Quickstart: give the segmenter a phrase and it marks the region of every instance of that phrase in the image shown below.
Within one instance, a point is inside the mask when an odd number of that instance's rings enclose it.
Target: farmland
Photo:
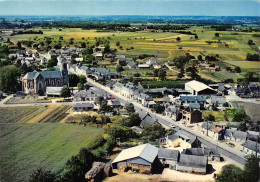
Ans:
[[[49,107],[41,106],[30,106],[16,107],[12,107],[0,108],[0,119],[1,123],[24,123],[28,122],[28,123],[49,122],[58,122],[60,121],[67,116],[66,110],[67,111],[70,107],[70,106],[61,105],[63,106],[57,106],[53,105],[55,106],[47,106]]]
[[[1,172],[0,173],[0,181],[26,181],[31,173],[39,167],[41,167],[46,170],[51,170],[58,173],[62,171],[67,160],[73,155],[77,154],[82,147],[86,147],[90,143],[95,141],[98,136],[102,135],[103,130],[99,128],[83,127],[65,124],[53,123],[23,124],[17,123],[0,123],[1,132],[0,139],[1,139],[0,150],[1,154],[0,163]]]
[[[160,58],[163,58],[169,60],[181,54],[188,52],[195,56],[213,54],[219,54],[221,60],[245,60],[247,53],[257,53],[257,48],[260,44],[260,40],[252,35],[256,33],[244,32],[238,32],[234,35],[234,31],[224,31],[218,32],[207,27],[193,26],[186,30],[198,35],[198,39],[194,39],[194,35],[189,35],[177,33],[157,31],[153,32],[149,30],[145,30],[137,32],[122,32],[118,31],[106,32],[99,32],[95,30],[84,30],[77,28],[66,28],[61,31],[58,29],[41,29],[44,34],[34,35],[27,34],[23,35],[10,36],[10,39],[15,42],[22,40],[31,40],[37,43],[45,42],[44,37],[52,38],[51,46],[60,42],[64,46],[80,46],[81,41],[91,44],[95,44],[96,38],[109,39],[111,48],[117,48],[119,54],[125,54],[130,56],[144,54],[152,54],[156,55]],[[253,40],[255,42],[255,46],[249,46],[247,43],[249,39]],[[115,44],[118,40],[123,49],[119,49]],[[69,45],[69,41],[72,37],[74,40],[74,45]],[[219,33],[219,37],[215,37],[215,33]],[[176,40],[177,37],[181,37],[181,41]],[[135,48],[127,51],[126,49],[131,47]],[[213,41],[213,43],[206,43],[206,41]],[[59,37],[63,37],[62,41]]]

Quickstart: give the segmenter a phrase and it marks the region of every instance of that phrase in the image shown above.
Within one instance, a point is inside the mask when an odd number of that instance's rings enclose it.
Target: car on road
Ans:
[[[177,128],[176,127],[174,124],[170,124],[169,127],[173,128]]]

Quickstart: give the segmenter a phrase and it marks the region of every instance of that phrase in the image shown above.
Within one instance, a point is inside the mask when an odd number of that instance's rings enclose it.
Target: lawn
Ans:
[[[0,124],[1,134],[0,153],[1,151],[0,164],[0,181],[10,182],[17,181],[27,181],[30,174],[39,167],[41,167],[45,170],[50,170],[59,173],[63,170],[67,160],[72,156],[78,153],[81,148],[96,140],[98,136],[102,135],[103,130],[99,128],[83,127],[65,124],[51,123],[26,124],[12,123],[4,124]]]
[[[224,61],[227,63],[235,66],[239,66],[242,70],[255,71],[259,71],[260,67],[260,62],[254,61]]]

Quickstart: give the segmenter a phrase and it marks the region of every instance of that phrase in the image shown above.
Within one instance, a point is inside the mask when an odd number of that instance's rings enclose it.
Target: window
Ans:
[[[58,79],[57,84],[57,86],[60,86],[60,81]]]
[[[51,82],[51,86],[55,86],[55,84],[53,80]]]

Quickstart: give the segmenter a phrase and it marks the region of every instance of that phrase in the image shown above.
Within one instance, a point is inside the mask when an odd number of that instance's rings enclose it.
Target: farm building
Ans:
[[[259,143],[248,140],[244,142],[241,146],[241,150],[245,152],[246,154],[250,155],[254,154],[255,156],[256,152],[259,157],[260,153],[260,145]]]
[[[194,173],[202,174],[206,174],[207,170],[207,168],[208,162],[207,157],[201,156],[190,155],[182,154],[181,153],[179,162],[177,166],[177,171],[187,172]]]
[[[185,149],[182,153],[182,154],[191,155],[199,156],[203,156],[207,157],[208,161],[220,161],[220,154],[217,149],[213,148],[191,148],[189,149]]]
[[[195,80],[185,83],[185,90],[189,91],[192,95],[213,95],[217,93],[215,90],[203,83],[199,82]]]
[[[166,167],[170,167],[168,168],[173,169],[174,169],[175,171],[176,167],[178,161],[179,155],[179,151],[177,150],[173,150],[161,148],[159,148],[158,153],[158,158],[163,166]]]
[[[95,162],[92,164],[92,168],[85,174],[85,179],[88,181],[94,182],[96,181],[98,182],[103,180],[105,178],[103,177],[108,177],[110,174],[111,166],[110,164],[106,164],[102,162]]]
[[[82,103],[74,103],[73,106],[73,112],[85,112],[94,111],[94,104],[89,102],[86,102]]]
[[[124,171],[128,168],[134,171],[140,172],[141,173],[150,174],[158,154],[158,148],[152,145],[147,143],[148,144],[145,144],[130,148],[124,150],[116,157],[112,163],[113,170],[114,169],[116,169],[120,171]]]

